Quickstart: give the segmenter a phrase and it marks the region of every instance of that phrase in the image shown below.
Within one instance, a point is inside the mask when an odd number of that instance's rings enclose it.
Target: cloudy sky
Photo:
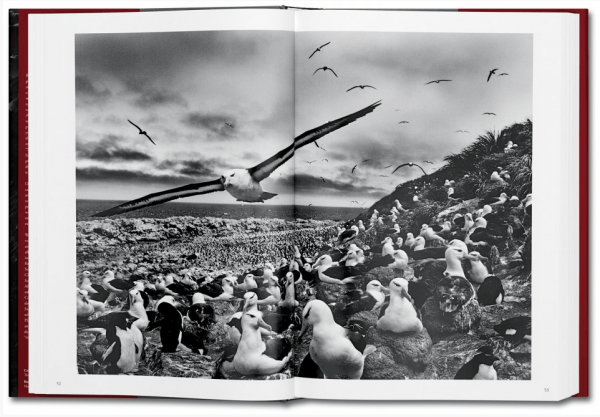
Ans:
[[[252,167],[287,146],[296,135],[381,100],[383,104],[372,113],[318,141],[323,150],[311,145],[298,150],[295,157],[262,182],[264,190],[280,194],[269,204],[294,204],[301,204],[350,206],[352,199],[369,204],[392,191],[397,184],[423,174],[418,168],[403,168],[391,176],[394,166],[413,161],[430,173],[442,166],[443,157],[468,145],[484,130],[497,129],[532,116],[532,35],[478,34],[356,33],[341,32],[294,33],[267,31],[227,31],[135,34],[88,34],[76,36],[77,150],[77,198],[127,200],[190,183],[216,179],[228,168]],[[181,200],[215,203],[234,203],[229,193],[220,192]],[[127,122],[128,118],[146,130],[156,143],[156,147]],[[486,81],[490,68],[510,74]],[[345,92],[350,86],[369,84],[377,88]],[[337,72],[337,78],[330,72],[313,72],[324,65]],[[423,85],[433,79],[451,79],[451,82]],[[308,59],[316,47],[327,42],[331,43]],[[483,116],[482,112],[494,112],[498,116]],[[460,129],[471,133],[453,133]]]

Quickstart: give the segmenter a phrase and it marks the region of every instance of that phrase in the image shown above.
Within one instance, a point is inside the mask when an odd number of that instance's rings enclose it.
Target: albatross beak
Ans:
[[[272,327],[268,324],[261,318],[259,318],[258,321],[258,326],[267,330],[270,332],[272,331]]]
[[[413,301],[412,298],[404,288],[401,288],[401,295],[408,299],[411,303]]]
[[[227,186],[227,182],[225,176],[221,176],[221,182],[225,189]]]

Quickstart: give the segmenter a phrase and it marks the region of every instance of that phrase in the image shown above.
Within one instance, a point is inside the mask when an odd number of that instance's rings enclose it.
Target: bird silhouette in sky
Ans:
[[[317,48],[315,50],[309,57],[309,59],[313,57],[312,56],[316,53],[321,51],[321,47],[322,48],[330,44],[330,42],[326,42],[328,43],[324,44]]]
[[[490,70],[488,76],[487,81],[488,83],[492,75],[496,73],[496,71],[500,68],[497,68]]]
[[[140,136],[141,135],[145,135],[150,141],[151,142],[155,145],[156,145],[155,143],[147,133],[147,132],[143,130],[138,126],[134,123],[127,119],[129,123],[136,127],[139,131]]]
[[[469,131],[463,130],[459,130],[455,131],[455,133],[470,133]]]
[[[415,166],[421,169],[424,174],[427,175],[423,168],[417,164],[410,162],[408,163],[406,163],[402,164],[395,168],[395,170],[391,173],[393,174],[399,169],[405,166],[407,166],[411,167]]]
[[[397,124],[407,124],[410,122],[406,121],[402,121]]]
[[[322,159],[322,161],[326,161],[329,162],[328,159],[324,158],[326,159]]]
[[[351,173],[355,173],[354,172],[357,167],[357,165],[356,165],[352,168]]]
[[[337,77],[338,77],[334,70],[328,67],[324,66],[325,67],[317,68],[313,74],[314,75],[320,70],[326,71],[330,71]]]
[[[425,160],[427,161],[422,161],[425,163],[432,164],[434,163],[429,161]]]
[[[445,79],[437,79],[439,80],[434,80],[426,83],[423,85],[427,85],[433,83],[437,83],[439,84],[441,82],[449,82],[453,80]]]
[[[492,112],[486,112],[482,114],[485,115],[493,115],[495,116],[496,114]]]
[[[369,159],[364,159],[366,160],[362,160],[361,163],[363,163],[371,160]]]
[[[352,87],[349,89],[345,91],[348,92],[354,89],[358,88],[362,89],[367,88],[371,88],[377,90],[375,87],[368,85],[359,85]]]
[[[502,73],[498,74],[498,76],[502,76],[509,75],[508,73]]]
[[[326,181],[325,180],[321,175],[320,179],[325,183]]]
[[[234,128],[234,125],[230,123],[226,122],[225,123],[226,125],[231,128]]]
[[[313,161],[304,161],[307,162],[309,164],[313,164],[311,163],[316,162],[316,160],[311,160]]]
[[[385,167],[383,168],[386,169],[392,166],[393,165],[389,165]]]
[[[390,176],[384,175],[378,175],[381,177],[388,177]]]

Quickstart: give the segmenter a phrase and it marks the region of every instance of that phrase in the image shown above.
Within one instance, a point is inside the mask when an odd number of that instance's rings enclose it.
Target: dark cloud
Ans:
[[[76,92],[78,103],[85,101],[86,103],[93,102],[99,103],[104,102],[111,96],[111,92],[107,88],[103,88],[96,85],[87,77],[82,75],[77,75],[75,79]]]
[[[195,156],[194,159],[178,160],[167,159],[162,161],[155,166],[160,170],[170,170],[184,177],[197,178],[202,177],[206,178],[213,177],[213,178],[220,177],[223,171],[232,168],[227,162],[217,158],[204,158],[200,156]]]
[[[326,178],[325,181],[319,177],[306,174],[297,174],[294,178],[294,182],[295,192],[303,194],[314,195],[329,195],[334,194],[341,195],[345,194],[352,195],[368,194],[374,197],[380,197],[387,194],[383,189],[376,187],[365,185],[360,185],[350,182],[343,182]]]
[[[206,130],[219,135],[219,139],[229,138],[233,138],[236,124],[235,120],[229,116],[220,114],[210,114],[198,112],[189,112],[182,120],[183,123],[190,127],[201,130]],[[226,123],[233,124],[234,128],[229,127]]]
[[[116,182],[128,184],[137,184],[141,182],[149,184],[180,185],[185,185],[186,183],[193,182],[193,178],[182,176],[161,174],[163,175],[152,175],[142,171],[123,169],[108,169],[100,167],[89,167],[85,168],[76,168],[76,178],[78,182]]]
[[[180,105],[185,107],[187,104],[186,100],[179,94],[170,92],[160,89],[153,89],[141,92],[135,100],[134,98],[134,104],[141,108],[145,108],[155,106],[170,104],[175,104]]]
[[[134,149],[122,147],[118,142],[124,142],[121,137],[114,135],[108,135],[99,142],[88,144],[82,144],[78,141],[76,150],[78,159],[85,159],[103,162],[110,161],[147,161],[152,160],[151,156],[143,152]]]

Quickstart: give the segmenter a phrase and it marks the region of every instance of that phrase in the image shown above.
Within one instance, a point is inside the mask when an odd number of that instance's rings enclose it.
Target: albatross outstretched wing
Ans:
[[[402,164],[396,167],[392,173],[393,174],[399,169],[402,167],[411,165],[409,163],[405,163],[403,164]]]
[[[379,101],[369,106],[352,114],[351,114],[330,122],[311,130],[307,131],[295,138],[294,143],[256,166],[247,170],[255,180],[260,181],[266,178],[280,166],[290,159],[294,154],[295,150],[314,142],[320,138],[353,122],[371,112],[382,103]]]
[[[211,181],[191,184],[168,190],[151,194],[128,202],[104,211],[93,215],[93,217],[104,217],[127,212],[154,205],[160,204],[180,198],[220,191],[224,191],[224,187],[220,179]]]

